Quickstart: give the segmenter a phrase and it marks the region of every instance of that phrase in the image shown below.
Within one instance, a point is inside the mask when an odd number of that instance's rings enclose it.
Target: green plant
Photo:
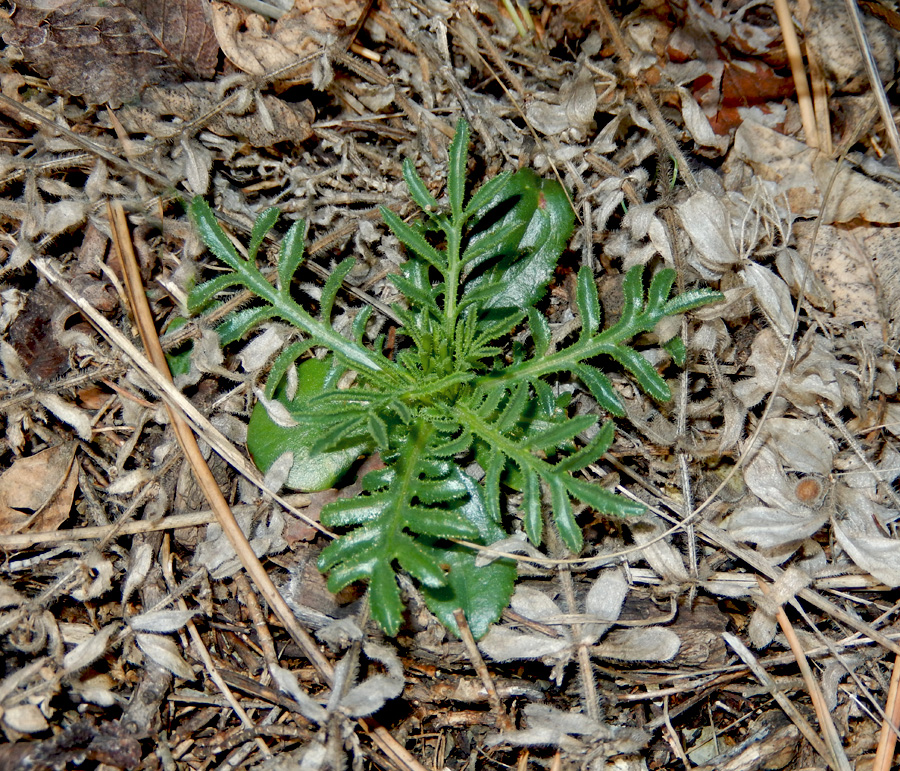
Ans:
[[[279,214],[273,208],[263,213],[253,228],[247,259],[240,257],[202,199],[195,199],[189,210],[208,248],[231,270],[193,288],[188,299],[192,313],[210,306],[218,292],[234,286],[247,287],[261,303],[232,314],[218,328],[224,346],[266,319],[279,316],[308,336],[279,355],[267,380],[264,399],[251,416],[247,446],[264,470],[283,452],[294,452],[294,468],[312,468],[316,479],[303,478],[307,490],[330,485],[362,454],[379,452],[386,467],[365,475],[362,495],[330,504],[322,511],[322,524],[345,532],[322,552],[319,563],[333,592],[354,582],[367,580],[373,616],[387,633],[396,634],[402,619],[402,600],[395,573],[401,568],[418,580],[427,603],[445,625],[457,632],[453,611],[462,607],[475,637],[483,635],[505,607],[514,587],[515,565],[507,559],[476,567],[474,552],[448,539],[468,539],[485,545],[504,537],[503,489],[521,491],[523,527],[532,543],[541,543],[543,523],[542,487],[547,491],[554,522],[565,545],[575,553],[582,549],[582,534],[573,514],[573,498],[608,516],[636,515],[642,507],[578,476],[578,472],[601,457],[613,442],[614,426],[609,420],[579,449],[573,440],[598,422],[597,415],[568,416],[565,399],[554,396],[553,379],[575,377],[590,390],[599,405],[615,417],[625,413],[609,378],[590,362],[605,356],[622,366],[656,400],[671,398],[666,382],[629,341],[664,319],[718,299],[720,294],[701,288],[668,299],[675,272],[666,268],[654,274],[645,294],[641,267],[631,269],[624,280],[624,311],[616,324],[602,331],[600,306],[592,272],[583,267],[577,275],[577,303],[583,325],[577,340],[552,351],[549,325],[538,306],[572,231],[574,216],[563,187],[528,170],[494,176],[466,200],[465,186],[469,130],[461,119],[450,147],[446,207],[439,204],[408,160],[403,172],[412,198],[425,214],[423,222],[410,225],[388,209],[381,210],[386,223],[410,253],[401,274],[390,277],[407,302],[396,309],[407,342],[390,358],[382,335],[369,347],[363,338],[371,308],[365,307],[356,316],[351,340],[337,333],[330,322],[335,296],[353,263],[351,258],[338,265],[322,289],[317,319],[291,298],[291,280],[303,258],[304,223],[295,222],[282,242],[273,286],[256,266],[256,253]],[[531,345],[508,344],[507,335],[525,322],[530,333]],[[297,376],[296,361],[315,347],[328,350],[326,359],[304,361]],[[337,384],[350,370],[357,374],[349,388]],[[682,362],[684,346],[666,345]],[[474,459],[484,476],[468,473]]]

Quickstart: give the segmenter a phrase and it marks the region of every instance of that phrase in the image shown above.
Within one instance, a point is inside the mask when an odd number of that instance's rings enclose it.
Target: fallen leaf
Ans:
[[[598,101],[592,73],[585,67],[578,72],[577,76],[564,82],[558,93],[552,96],[544,95],[531,101],[526,108],[526,114],[529,121],[539,131],[550,136],[563,135],[572,138],[585,136],[593,121]]]
[[[194,672],[188,664],[182,657],[178,647],[172,639],[162,635],[146,633],[136,633],[135,638],[138,646],[142,652],[156,663],[171,672],[176,676],[184,680],[194,680]]]
[[[113,623],[106,626],[79,644],[65,655],[63,659],[63,667],[67,675],[83,669],[93,663],[105,653],[110,638],[119,628],[119,623]]]
[[[730,267],[739,264],[741,260],[735,241],[730,210],[721,198],[708,191],[700,190],[675,206],[682,223],[697,251],[698,258],[702,265],[717,276]]]
[[[36,705],[24,704],[5,710],[3,714],[3,722],[7,727],[24,734],[32,734],[42,732],[49,727],[46,719]]]
[[[879,296],[873,260],[884,269],[881,283],[886,297],[891,297],[890,285],[897,282],[892,277],[896,271],[892,268],[900,241],[896,229],[891,227],[863,226],[848,229],[831,225],[820,225],[817,229],[814,222],[797,222],[794,226],[797,250],[802,257],[808,254],[810,239],[815,235],[811,265],[812,271],[831,295],[834,320],[846,322],[873,321],[880,318]],[[900,296],[895,289],[894,296]]]
[[[212,77],[217,66],[219,49],[212,26],[204,11],[204,0],[124,0],[125,5],[134,11],[137,17],[143,21],[145,28],[168,57],[193,77],[204,79]]]
[[[866,532],[854,527],[853,523],[847,522],[839,523],[835,521],[833,527],[835,538],[854,563],[880,581],[891,587],[900,586],[900,540],[871,532]]]
[[[9,534],[26,531],[44,532],[57,530],[69,515],[78,481],[78,465],[75,459],[75,442],[70,442],[50,448],[32,456],[15,460],[11,467],[0,476],[0,533]]]
[[[18,47],[26,64],[48,79],[52,89],[84,98],[89,104],[108,104],[115,108],[138,97],[143,88],[164,78],[168,59],[131,10],[111,2],[103,3],[86,0],[76,0],[48,11],[40,2],[20,3],[10,19],[14,27],[3,34],[6,45]]]
[[[237,104],[234,112],[222,108],[220,95],[214,83],[192,82],[169,87],[155,86],[146,90],[139,106],[124,108],[118,115],[122,124],[129,132],[149,134],[160,139],[170,138],[180,134],[184,128],[180,122],[171,122],[172,115],[187,123],[208,116],[203,125],[208,130],[221,136],[239,138],[258,148],[270,147],[279,142],[301,143],[313,135],[310,123],[316,115],[309,101],[289,104],[274,96],[263,95],[259,98],[268,117],[263,117],[258,109],[254,109],[252,99],[238,111]]]
[[[211,3],[212,23],[220,47],[231,62],[239,69],[251,75],[262,76],[298,63],[303,58],[333,45],[346,48],[367,7],[367,3],[355,0],[325,1],[298,0],[292,9],[285,14],[271,27],[260,15],[244,12],[227,3],[217,2]],[[320,56],[289,73],[292,80],[297,79],[298,73],[303,73],[301,80],[312,80],[317,89],[327,85],[316,71],[317,66],[321,67]]]
[[[818,150],[750,120],[746,120],[735,133],[734,147],[727,163],[733,165],[742,161],[761,179],[775,183],[776,194],[786,196],[792,213],[797,217],[816,216],[820,214],[823,192],[828,186],[834,171],[836,162],[822,156]],[[872,223],[893,224],[900,222],[900,196],[883,185],[844,166],[838,172],[830,192],[823,224],[848,222],[859,219]]]
[[[826,476],[832,472],[834,451],[833,443],[828,434],[813,421],[780,417],[768,419],[764,426],[762,434],[765,438],[767,444],[779,457],[782,462],[792,470]]]
[[[62,296],[42,280],[29,294],[24,308],[9,331],[9,342],[16,350],[28,376],[38,383],[54,380],[66,373],[69,368],[69,351],[59,343],[56,335],[57,329],[56,319],[63,310],[62,306],[68,303]]]

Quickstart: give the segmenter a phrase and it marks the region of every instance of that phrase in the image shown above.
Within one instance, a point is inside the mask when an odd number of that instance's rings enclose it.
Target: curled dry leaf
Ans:
[[[773,641],[776,630],[776,614],[779,608],[794,598],[799,591],[806,588],[811,581],[810,575],[798,567],[791,564],[764,595],[756,594],[757,607],[752,616],[747,628],[747,633],[754,646],[762,649]]]
[[[717,277],[730,267],[738,265],[741,259],[737,249],[731,223],[732,218],[724,200],[708,191],[700,190],[676,205],[676,211],[697,252],[700,265],[708,271],[711,277]]]
[[[381,663],[387,669],[387,674],[378,674],[370,676],[341,695],[339,683],[356,669],[353,665],[356,654],[352,650],[336,665],[334,678],[336,690],[330,694],[325,708],[305,692],[293,672],[278,666],[269,667],[278,686],[297,702],[299,710],[307,719],[324,727],[328,724],[330,715],[337,712],[352,718],[371,716],[388,701],[397,697],[402,693],[405,683],[402,663],[394,650],[384,645],[368,642],[363,644],[365,655],[371,660]]]
[[[865,530],[848,521],[840,523],[835,521],[832,526],[837,541],[854,563],[888,586],[893,587],[900,586],[900,540],[885,536],[872,527]]]
[[[302,715],[309,720],[320,725],[325,723],[327,719],[327,713],[324,707],[308,695],[299,684],[299,680],[293,672],[277,665],[270,665],[269,670],[277,686],[291,697],[297,704]]]
[[[88,441],[92,438],[92,423],[90,415],[84,410],[62,398],[58,394],[47,392],[36,392],[36,400],[44,407],[65,423],[73,427],[81,440]]]
[[[636,543],[642,547],[640,554],[657,574],[666,581],[676,585],[680,585],[687,582],[689,578],[682,556],[675,546],[666,539],[657,539],[664,531],[661,525],[655,523],[633,523],[630,528]]]
[[[228,538],[217,524],[212,524],[207,528],[206,539],[197,546],[192,561],[194,565],[205,568],[213,579],[228,578],[242,568],[242,564]],[[243,531],[248,534],[251,546],[258,557],[282,552],[288,547],[282,536],[285,524],[283,516],[278,512],[273,511],[255,523],[252,513],[237,513],[236,518]]]
[[[779,273],[790,289],[792,296],[798,297],[802,284],[804,289],[804,296],[812,305],[821,310],[831,313],[835,312],[835,299],[830,287],[821,278],[825,275],[818,269],[815,259],[807,270],[806,250],[802,254],[798,249],[786,247],[779,249],[775,259],[775,263]],[[796,226],[793,230],[796,236]],[[797,245],[801,246],[798,238]]]
[[[119,624],[109,624],[83,642],[78,644],[73,650],[66,654],[63,660],[63,666],[66,674],[71,674],[79,671],[90,665],[105,653],[110,638],[119,628]]]
[[[372,675],[359,684],[350,689],[340,701],[340,710],[351,717],[366,717],[375,713],[388,701],[398,697],[402,693],[405,683],[402,663],[394,650],[387,646],[374,643],[363,643],[363,649],[367,657],[384,665],[388,674]]]
[[[767,268],[748,260],[741,269],[740,273],[746,285],[752,289],[759,308],[773,328],[777,330],[781,337],[786,340],[790,335],[794,313],[794,308],[791,298],[791,293],[784,281]]]
[[[734,148],[730,157],[730,163],[745,162],[754,175],[775,183],[777,196],[786,196],[791,211],[798,216],[817,216],[821,211],[823,191],[827,188],[836,164],[806,144],[746,119],[736,132]],[[829,197],[830,203],[825,213],[823,223],[845,223],[860,219],[870,223],[893,224],[900,222],[900,196],[881,184],[843,165],[838,172]]]
[[[832,473],[834,458],[834,445],[827,433],[813,421],[781,417],[783,418],[769,418],[763,428],[762,435],[768,447],[776,453],[784,466],[799,472],[824,475]]]
[[[164,139],[180,136],[183,130],[181,121],[188,122],[204,118],[203,127],[223,137],[237,137],[258,148],[265,148],[281,142],[300,143],[312,137],[311,122],[316,114],[308,101],[290,105],[275,96],[261,94],[260,103],[268,118],[264,116],[248,92],[245,101],[237,100],[233,105],[222,108],[223,95],[214,83],[192,82],[169,87],[154,87],[146,89],[139,106],[123,108],[118,115],[122,124],[131,133],[148,133],[155,138]],[[173,122],[171,115],[182,120]],[[187,169],[182,168],[182,173],[186,175]]]
[[[57,530],[68,517],[78,483],[78,465],[75,459],[75,442],[69,442],[50,448],[32,456],[17,459],[0,477],[0,533],[9,534],[26,531],[41,532]]]
[[[807,512],[796,515],[784,509],[761,506],[752,506],[738,509],[726,520],[725,527],[736,540],[753,543],[762,548],[775,548],[799,543],[819,530],[829,518],[827,512]],[[781,553],[785,560],[791,553]]]
[[[678,654],[681,644],[679,636],[671,630],[659,626],[655,627],[613,630],[606,639],[591,649],[592,654],[604,659],[633,662],[646,661],[669,661]]]
[[[588,756],[595,754],[600,757],[632,753],[643,747],[649,739],[648,735],[639,729],[605,724],[579,713],[567,712],[544,704],[528,704],[523,708],[528,727],[519,731],[513,731],[487,736],[485,746],[492,747],[502,744],[521,747],[555,747],[576,754]]]
[[[139,649],[152,660],[176,676],[185,680],[194,680],[193,669],[183,660],[178,647],[172,639],[163,635],[146,633],[137,633],[135,637]]]
[[[157,611],[139,614],[128,619],[128,623],[135,631],[140,632],[167,633],[176,631],[186,625],[194,616],[198,615],[198,610],[170,610],[168,611]]]
[[[794,366],[786,368],[779,387],[779,396],[786,399],[796,407],[811,414],[819,413],[818,400],[825,400],[836,410],[843,409],[844,402],[838,378],[840,365],[832,353],[830,344],[823,336],[815,335],[808,343],[808,355],[801,356]],[[757,405],[774,388],[779,368],[784,355],[784,347],[773,329],[764,329],[754,339],[747,365],[756,369],[754,375],[735,384],[734,392],[747,408]]]
[[[213,27],[220,46],[227,57],[237,68],[251,75],[260,77],[295,64],[301,59],[339,41],[355,28],[367,5],[356,0],[324,1],[300,0],[271,27],[261,16],[246,13],[227,3],[215,2],[211,4]],[[296,67],[288,76],[295,79],[304,69]],[[311,62],[305,68],[307,74],[314,68]],[[316,83],[316,87],[322,87],[328,83]]]
[[[494,626],[478,644],[483,653],[494,661],[503,662],[518,660],[526,660],[549,659],[558,655],[571,646],[570,640],[563,636],[558,637],[529,633],[518,633],[506,627]]]
[[[5,726],[13,730],[25,734],[32,734],[47,730],[49,724],[37,705],[23,704],[3,710],[2,720]]]
[[[586,67],[581,67],[576,75],[566,80],[557,94],[550,96],[546,94],[538,94],[526,107],[526,116],[535,129],[548,136],[567,138],[579,138],[584,136],[593,121],[598,100],[591,71]]]
[[[679,88],[678,92],[680,97],[682,114],[686,127],[694,141],[701,147],[711,147],[723,153],[728,147],[731,141],[728,136],[720,136],[714,130],[709,119],[691,93],[686,88]]]
[[[106,489],[107,494],[114,495],[131,495],[152,477],[152,472],[148,469],[141,468],[126,472],[109,484]]]
[[[289,329],[284,325],[274,323],[265,327],[261,334],[256,335],[252,340],[242,347],[237,356],[243,370],[250,375],[258,372],[269,363],[284,346],[288,335]]]

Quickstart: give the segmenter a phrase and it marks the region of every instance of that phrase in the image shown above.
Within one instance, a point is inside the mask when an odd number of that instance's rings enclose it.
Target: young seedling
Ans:
[[[367,581],[372,614],[386,633],[394,636],[401,625],[403,606],[396,573],[404,570],[417,581],[429,607],[450,630],[458,631],[452,612],[462,607],[474,636],[481,637],[506,606],[514,588],[515,566],[508,559],[477,567],[474,553],[449,538],[489,544],[505,537],[504,489],[522,492],[521,521],[533,544],[542,542],[545,492],[560,539],[576,554],[582,549],[582,533],[573,513],[573,499],[605,515],[624,517],[642,513],[642,507],[578,475],[607,451],[614,438],[614,424],[607,420],[586,445],[577,448],[574,439],[598,423],[595,414],[570,417],[552,385],[560,379],[575,379],[588,389],[603,410],[621,418],[625,412],[611,382],[595,362],[612,359],[657,401],[671,398],[667,384],[647,359],[628,344],[636,335],[653,330],[660,320],[721,298],[714,290],[698,289],[668,298],[676,274],[668,268],[654,273],[645,292],[642,267],[631,268],[624,281],[624,310],[615,325],[603,330],[594,275],[585,266],[578,272],[576,299],[582,323],[579,338],[550,352],[550,325],[538,307],[573,229],[574,216],[563,187],[528,170],[497,175],[466,197],[469,126],[461,119],[450,147],[445,205],[438,202],[407,159],[402,169],[411,196],[425,217],[411,225],[386,208],[382,218],[409,252],[401,274],[390,277],[406,301],[393,308],[402,322],[396,358],[387,355],[383,336],[367,346],[364,336],[371,309],[365,306],[356,317],[350,340],[330,325],[335,296],[353,264],[352,257],[338,265],[322,289],[317,318],[292,299],[290,283],[303,258],[304,222],[295,222],[281,244],[274,286],[259,272],[255,255],[279,215],[274,208],[262,213],[253,229],[247,259],[240,257],[203,200],[196,198],[189,209],[206,245],[230,270],[190,291],[191,312],[206,309],[221,291],[238,285],[253,291],[260,303],[228,316],[218,329],[223,345],[233,342],[267,319],[279,317],[307,335],[278,356],[250,422],[247,447],[263,471],[287,451],[294,454],[288,482],[306,491],[331,486],[363,454],[379,453],[385,466],[364,476],[362,495],[330,504],[322,510],[321,523],[344,534],[323,550],[318,563],[334,593],[356,581]],[[526,323],[531,345],[509,344],[509,334]],[[328,356],[295,364],[309,350],[325,348]],[[338,382],[351,369],[356,375],[350,388],[338,388]],[[666,345],[682,361],[684,346]]]

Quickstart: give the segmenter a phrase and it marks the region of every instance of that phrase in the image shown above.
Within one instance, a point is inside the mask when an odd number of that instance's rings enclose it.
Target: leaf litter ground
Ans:
[[[24,3],[2,21],[4,239],[0,315],[4,441],[0,482],[2,678],[0,764],[52,768],[78,762],[114,768],[544,767],[625,768],[821,768],[872,763],[891,675],[900,555],[896,532],[897,423],[895,226],[900,216],[896,172],[841,20],[844,6],[820,2],[800,26],[828,87],[832,152],[805,143],[777,21],[763,5],[649,3],[605,26],[603,6],[579,3],[530,7],[535,32],[501,5],[393,4],[273,7],[271,22],[228,4],[171,3],[184,21],[161,20],[136,3],[113,4],[115,12],[74,1],[52,10]],[[296,333],[278,321],[223,350],[208,325],[178,322],[192,281],[214,268],[176,197],[209,199],[241,244],[261,211],[277,205],[284,221],[308,220],[310,245],[297,296],[320,300],[325,279],[347,255],[357,258],[334,302],[333,326],[348,336],[361,307],[374,308],[368,334],[394,340],[395,275],[406,256],[377,213],[384,204],[403,219],[413,214],[400,166],[408,157],[440,202],[450,138],[460,115],[472,124],[471,180],[525,167],[565,183],[578,216],[574,235],[541,305],[553,351],[579,332],[577,275],[585,267],[594,275],[608,325],[615,323],[628,269],[674,267],[685,286],[712,285],[726,298],[654,332],[661,341],[681,333],[688,349],[684,372],[662,355],[652,361],[676,397],[655,403],[608,369],[624,410],[611,451],[584,473],[649,507],[645,515],[620,521],[577,509],[587,547],[575,558],[551,539],[540,551],[515,537],[494,546],[520,558],[518,587],[500,623],[478,642],[457,639],[436,622],[412,582],[403,585],[409,609],[396,639],[365,623],[365,597],[353,587],[333,597],[314,565],[325,540],[315,528],[323,505],[360,494],[357,468],[334,490],[287,496],[287,509],[262,495],[245,460],[246,423],[271,364]],[[144,287],[181,390],[197,409],[210,469],[250,542],[304,630],[316,634],[332,673],[325,679],[243,573],[242,561],[216,523],[174,438],[160,382],[127,355],[134,322],[125,311],[123,266],[110,242],[107,199],[124,203]],[[869,28],[877,63],[888,70],[896,43],[890,16]],[[572,416],[600,413],[590,391],[560,379]],[[42,258],[84,304],[80,311],[30,267]],[[820,686],[820,697],[801,677],[793,629]],[[522,498],[509,489],[504,520],[521,524]],[[90,315],[109,321],[121,337],[98,335]]]

